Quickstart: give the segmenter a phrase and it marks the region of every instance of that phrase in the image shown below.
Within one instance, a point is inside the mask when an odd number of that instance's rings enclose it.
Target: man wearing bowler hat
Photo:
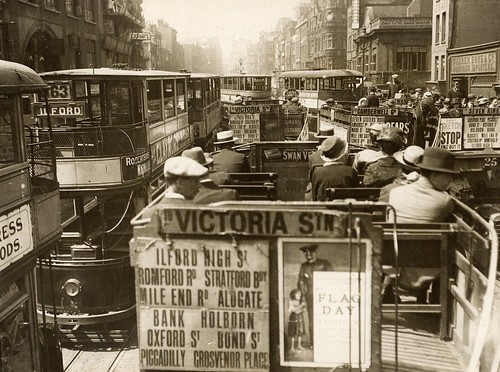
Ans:
[[[217,140],[213,143],[221,150],[213,154],[213,160],[214,168],[229,173],[246,173],[250,172],[250,168],[248,160],[245,154],[233,150],[232,147],[238,139],[234,135],[232,130],[228,130],[217,133]]]
[[[452,182],[454,175],[459,173],[455,168],[455,155],[450,151],[446,149],[434,147],[429,147],[424,150],[423,158],[415,164],[420,168],[420,176],[418,180],[411,184],[395,188],[389,193],[389,203],[396,209],[397,222],[406,223],[423,222],[421,223],[445,222],[450,218],[453,210],[453,204],[452,197],[446,191]]]
[[[318,258],[316,253],[318,246],[317,244],[310,244],[300,247],[300,249],[305,256],[306,261],[301,264],[298,279],[297,288],[300,289],[306,302],[307,308],[309,328],[310,344],[310,348],[313,349],[314,339],[314,311],[313,307],[314,299],[313,294],[314,272],[323,271],[333,271],[333,268],[329,261],[325,259]]]

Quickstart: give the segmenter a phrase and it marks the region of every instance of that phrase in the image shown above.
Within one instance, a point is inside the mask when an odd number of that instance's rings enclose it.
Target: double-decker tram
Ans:
[[[134,281],[129,257],[128,242],[131,236],[130,218],[161,192],[164,186],[163,166],[166,159],[179,153],[193,144],[193,132],[188,120],[188,73],[149,70],[145,71],[108,68],[90,68],[49,72],[41,75],[49,87],[48,105],[42,102],[34,103],[34,114],[39,122],[38,133],[48,131],[47,120],[50,115],[53,127],[61,195],[61,217],[63,230],[61,242],[53,252],[51,265],[44,259],[38,274],[45,282],[52,276],[55,295],[50,297],[45,290],[38,298],[38,307],[45,306],[54,309],[59,323],[65,331],[82,326],[105,324],[110,329],[110,325],[130,319],[135,310]],[[67,331],[68,337],[75,337],[74,333]]]
[[[192,124],[194,135],[194,142],[196,146],[200,146],[206,151],[211,151],[213,148],[213,135],[219,128],[222,119],[221,102],[221,78],[217,75],[202,73],[191,73],[188,83],[188,93],[189,123]]]
[[[57,344],[50,341],[55,339],[55,334],[42,323],[39,327],[35,303],[36,290],[34,272],[37,257],[47,256],[60,239],[61,231],[59,204],[59,196],[54,149],[50,129],[43,133],[38,132],[29,120],[30,100],[33,95],[45,96],[48,87],[36,72],[24,65],[1,60],[0,65],[0,263],[0,371],[26,371],[55,370],[55,366],[61,363],[60,354]]]
[[[277,76],[278,82],[278,97],[281,99],[287,99],[287,92],[293,92],[297,95],[301,104],[308,109],[308,122],[309,132],[317,133],[319,125],[320,109],[327,105],[332,106],[333,102],[340,107],[347,108],[356,105],[361,95],[362,74],[354,70],[347,70],[337,69],[335,70],[294,70],[282,72]]]
[[[224,75],[221,79],[221,94],[223,102],[234,102],[239,97],[243,100],[249,101],[254,100],[268,100],[272,98],[272,88],[271,75],[249,74],[240,75]]]

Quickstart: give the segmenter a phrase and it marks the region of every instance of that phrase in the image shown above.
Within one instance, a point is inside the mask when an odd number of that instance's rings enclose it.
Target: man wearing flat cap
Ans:
[[[167,159],[164,166],[164,173],[166,181],[166,189],[162,197],[155,200],[144,209],[142,214],[142,218],[150,218],[159,205],[166,205],[190,203],[193,199],[200,189],[200,180],[208,174],[208,169],[196,161],[186,157],[177,156]]]
[[[313,349],[314,337],[314,311],[313,306],[314,300],[313,293],[314,273],[321,271],[333,271],[333,268],[329,261],[325,259],[317,258],[317,252],[318,244],[310,244],[300,247],[300,249],[305,256],[306,262],[303,262],[300,267],[299,276],[297,286],[301,291],[306,302],[308,316],[310,343],[310,348]]]

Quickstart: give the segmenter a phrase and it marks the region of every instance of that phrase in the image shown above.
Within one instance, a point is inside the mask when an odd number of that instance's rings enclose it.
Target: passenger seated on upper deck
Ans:
[[[213,158],[208,154],[204,153],[201,147],[194,147],[194,148],[183,151],[182,156],[196,161],[200,164],[209,169],[208,174],[200,180],[201,186],[193,201],[197,204],[207,204],[221,201],[238,200],[238,195],[235,189],[222,189],[218,186],[221,184],[227,183],[229,179],[229,175],[224,172],[211,169],[211,165],[213,164]]]
[[[200,179],[207,174],[208,169],[195,161],[185,157],[178,156],[167,159],[165,163],[164,168],[164,173],[166,180],[166,189],[162,199],[157,199],[155,204],[149,205],[143,210],[141,218],[150,218],[158,207],[162,205],[182,204],[191,202],[200,189]]]
[[[316,167],[321,166],[326,162],[321,155],[320,144],[327,138],[334,135],[334,128],[332,124],[326,123],[321,123],[318,133],[313,136],[318,139],[319,142],[318,149],[310,154],[308,159],[309,167],[309,180],[308,184],[306,188],[304,200],[307,201],[312,201],[312,176],[314,171]]]
[[[401,149],[405,145],[404,133],[398,128],[390,127],[384,129],[377,138],[377,144],[380,146],[381,150],[375,154],[373,154],[373,160],[367,163],[361,173],[364,175],[363,180],[364,186],[371,187],[382,187],[390,183],[402,173],[402,168],[398,161],[393,156],[393,154]]]
[[[395,188],[389,192],[389,203],[396,209],[397,223],[409,223],[420,222],[424,223],[441,222],[446,222],[451,218],[453,207],[452,197],[445,192],[448,188],[453,180],[453,176],[459,172],[455,170],[455,155],[450,151],[446,149],[434,147],[429,147],[425,149],[421,162],[420,160],[416,165],[420,168],[421,175],[416,182]],[[389,218],[393,219],[392,214]]]
[[[234,137],[232,130],[228,130],[217,133],[217,141],[213,144],[220,148],[219,152],[213,154],[214,168],[229,173],[250,173],[250,166],[246,155],[233,150],[232,146],[238,138]]]
[[[334,135],[324,140],[320,146],[322,157],[325,162],[323,166],[315,168],[312,178],[312,201],[327,201],[327,188],[337,188],[354,187],[356,184],[356,176],[354,170],[343,162],[341,160],[348,151],[348,147],[345,141]]]
[[[424,154],[424,149],[418,146],[410,146],[405,149],[394,154],[394,158],[401,164],[403,173],[391,183],[381,188],[379,199],[380,202],[388,202],[389,198],[389,194],[392,189],[396,187],[409,184],[419,179],[419,169],[416,164]]]
[[[377,93],[377,89],[376,86],[372,86],[371,88],[370,86],[370,90],[369,94],[367,98],[367,106],[370,107],[379,107],[379,98],[376,93]]]

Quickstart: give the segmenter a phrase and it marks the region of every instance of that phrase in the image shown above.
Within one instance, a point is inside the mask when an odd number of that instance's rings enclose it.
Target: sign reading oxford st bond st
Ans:
[[[282,236],[292,236],[296,235],[329,237],[344,236],[347,217],[329,210],[322,213],[311,211],[253,210],[179,207],[175,209],[166,208],[158,210],[158,236],[136,234],[131,243],[132,261],[135,265],[138,315],[139,351],[141,369],[152,370],[219,371],[270,371],[270,334],[269,313],[270,291],[269,247],[272,239]]]

